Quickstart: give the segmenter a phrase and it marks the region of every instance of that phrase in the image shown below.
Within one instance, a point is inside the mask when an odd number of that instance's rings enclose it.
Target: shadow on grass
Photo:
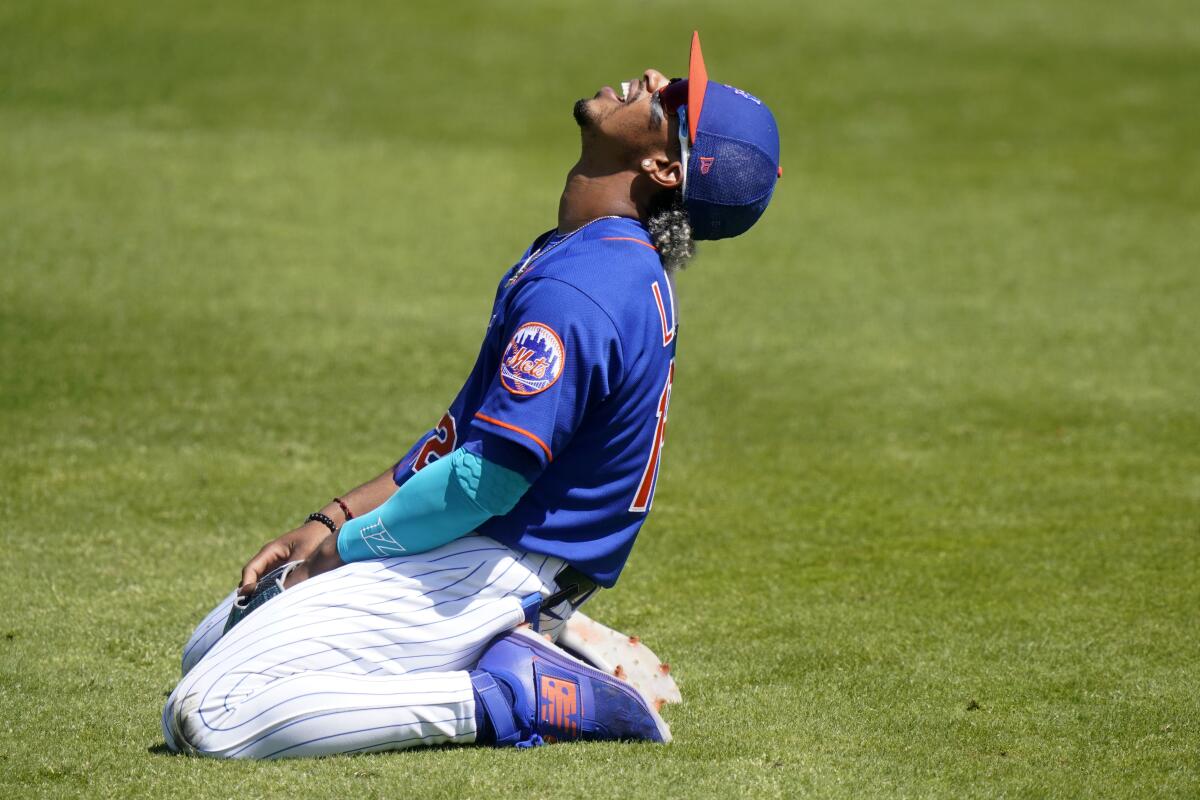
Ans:
[[[385,751],[366,753],[344,754],[352,758],[393,757],[396,752],[406,752],[410,750],[414,752],[423,751],[429,752],[434,751],[453,751],[471,748],[474,745],[446,743],[437,745],[415,748],[409,748],[399,751]],[[145,748],[150,755],[187,758],[186,754],[173,751],[163,741]]]

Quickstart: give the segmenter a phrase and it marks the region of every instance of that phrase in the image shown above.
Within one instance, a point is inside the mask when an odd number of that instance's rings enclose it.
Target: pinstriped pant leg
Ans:
[[[543,556],[517,553],[487,538],[473,536],[418,556],[355,563],[306,581],[265,603],[210,648],[179,683],[164,709],[164,733],[171,748],[221,757],[268,758],[393,749],[445,742],[469,742],[475,739],[474,704],[468,674],[491,639],[525,619],[520,600],[532,592],[549,592],[562,562]]]
[[[267,682],[224,710],[220,694],[198,695],[190,694],[183,697],[179,739],[194,753],[225,758],[270,759],[403,749],[421,745],[474,742],[476,734],[474,700],[468,671],[457,671],[365,676],[314,670]]]

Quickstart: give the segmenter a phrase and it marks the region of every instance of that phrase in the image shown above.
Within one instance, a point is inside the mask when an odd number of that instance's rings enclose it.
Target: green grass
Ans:
[[[0,795],[7,797],[364,797],[1135,797],[1200,795],[1197,607],[1200,601],[1200,16],[1193,2],[774,3],[444,4],[435,10],[360,3],[6,3],[0,10],[0,477],[4,500],[0,578],[9,605],[0,624]],[[786,175],[762,224],[742,240],[708,245],[679,283],[682,329],[670,434],[655,510],[618,588],[595,601],[595,617],[643,636],[673,665],[686,701],[666,713],[677,739],[671,746],[576,745],[521,752],[451,749],[285,763],[224,763],[163,755],[157,718],[191,625],[233,583],[246,556],[330,496],[378,472],[438,417],[472,363],[497,276],[536,233],[551,226],[563,175],[578,147],[569,111],[575,98],[651,65],[682,71],[691,26],[702,29],[711,73],[767,98],[780,118]]]

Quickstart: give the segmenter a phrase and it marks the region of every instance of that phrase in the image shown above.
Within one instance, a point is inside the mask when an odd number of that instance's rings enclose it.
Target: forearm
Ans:
[[[337,541],[339,555],[343,561],[362,560],[406,553],[418,553],[433,549],[468,533],[493,516],[505,513],[512,508],[529,487],[529,483],[522,475],[461,449],[423,468],[375,510],[343,525]]]
[[[376,509],[395,493],[397,487],[393,479],[392,470],[389,468],[378,476],[341,495],[339,499],[345,504],[352,517],[359,517]],[[350,520],[336,500],[332,500],[318,511],[332,520],[340,527]],[[309,522],[305,525],[317,525],[326,535],[330,531],[319,522]]]
[[[243,571],[243,589],[251,587],[261,574],[271,567],[288,560],[301,560],[301,564],[292,571],[287,580],[287,585],[291,586],[309,577],[337,567],[342,563],[337,551],[337,536],[321,521],[311,520],[272,543],[268,543]],[[352,519],[372,513],[395,493],[396,489],[391,468],[378,476],[332,500],[318,511],[326,517],[339,529]]]
[[[389,469],[375,478],[332,500],[323,507],[318,512],[333,522],[336,527],[340,528],[351,519],[370,513],[392,496],[396,489],[392,476],[392,471]],[[306,542],[311,543],[306,552],[296,552],[295,556],[301,558],[307,556],[331,531],[325,524],[317,520],[307,520],[294,531]],[[336,501],[340,499],[345,508]]]
[[[330,539],[332,544],[336,543],[328,526],[317,520],[310,520],[265,544],[243,568],[240,585],[243,593],[251,591],[261,576],[273,568],[289,561],[306,560],[312,558],[326,539]],[[390,470],[344,494],[339,498],[353,517],[373,511],[391,496],[396,488]],[[318,511],[329,519],[335,527],[341,527],[347,520],[347,515],[337,500],[332,500]],[[336,547],[332,553],[336,557]]]
[[[520,447],[501,439],[486,438],[467,442],[464,447],[423,467],[397,489],[390,471],[342,496],[354,518],[348,521],[336,499],[323,511],[339,530],[332,534],[322,523],[315,523],[309,554],[287,577],[288,587],[352,561],[425,552],[467,534],[488,519],[511,511],[538,475],[536,460]]]

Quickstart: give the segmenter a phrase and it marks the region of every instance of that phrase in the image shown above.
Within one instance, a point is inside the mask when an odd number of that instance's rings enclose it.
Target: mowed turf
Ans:
[[[1200,795],[1199,607],[1200,591],[1200,16],[1193,2],[819,3],[504,4],[140,3],[7,2],[0,9],[0,465],[5,612],[0,619],[0,795],[7,797],[616,797],[1179,797]],[[562,178],[578,149],[571,103],[648,66],[681,73],[692,26],[702,30],[711,75],[755,91],[774,107],[782,128],[785,177],[761,225],[741,240],[709,244],[679,282],[681,337],[665,464],[654,510],[618,588],[593,602],[594,617],[642,637],[672,664],[686,702],[665,712],[677,739],[671,746],[571,745],[525,752],[450,748],[314,761],[227,763],[164,754],[158,716],[192,625],[234,583],[247,556],[335,494],[381,471],[442,413],[474,360],[497,278],[534,235],[552,226]]]

